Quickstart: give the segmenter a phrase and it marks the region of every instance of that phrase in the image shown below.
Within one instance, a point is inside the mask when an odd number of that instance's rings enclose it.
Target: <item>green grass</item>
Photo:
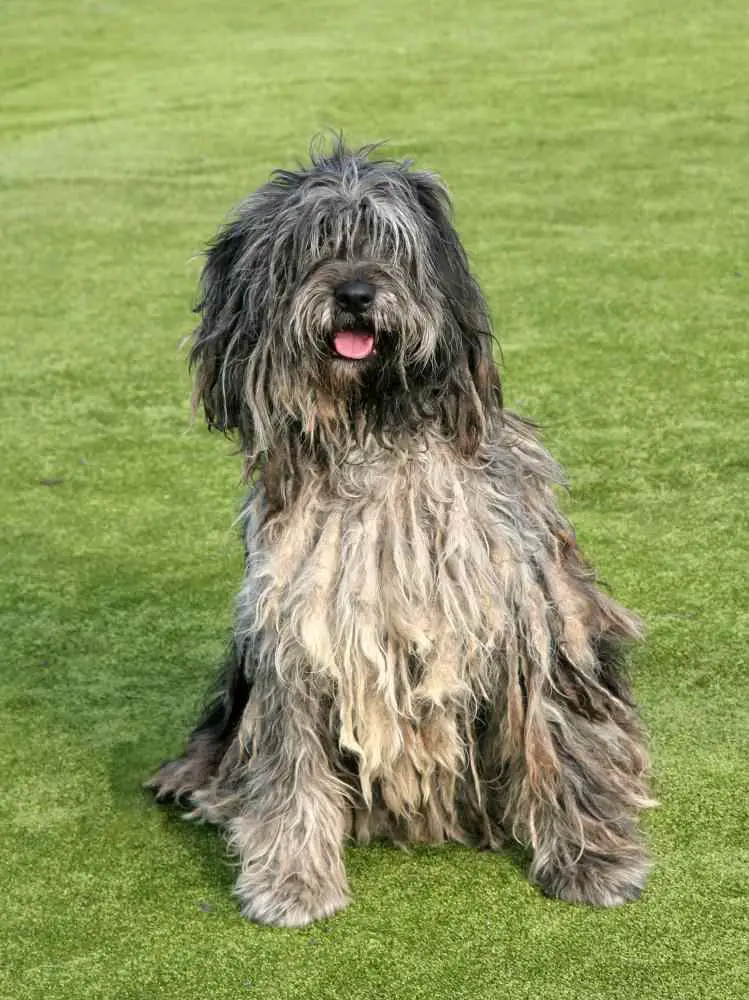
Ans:
[[[3,997],[119,1000],[265,998],[276,1000],[736,1000],[747,995],[747,757],[749,305],[746,4],[671,0],[418,0],[205,3],[5,0],[0,35],[0,273],[2,457],[2,719],[0,727]],[[178,749],[223,646],[242,565],[232,520],[241,492],[239,463],[223,440],[188,422],[189,386],[178,341],[189,331],[200,249],[233,203],[277,166],[303,155],[313,131],[342,126],[352,141],[391,137],[393,151],[440,170],[455,193],[458,223],[491,303],[503,349],[506,392],[511,405],[537,418],[573,481],[571,511],[584,547],[620,598],[646,616],[650,642],[636,658],[636,690],[651,732],[658,809],[646,821],[657,865],[642,902],[609,913],[545,901],[511,858],[459,850],[350,849],[346,858],[355,901],[346,913],[303,932],[276,931],[242,922],[230,894],[231,872],[218,836],[153,807],[138,786],[159,760]]]

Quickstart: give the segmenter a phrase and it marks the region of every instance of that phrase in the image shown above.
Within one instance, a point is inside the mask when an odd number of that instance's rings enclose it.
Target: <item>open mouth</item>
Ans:
[[[366,359],[375,354],[374,334],[370,331],[359,329],[344,329],[336,332],[333,337],[333,347],[336,354],[340,357],[348,360],[357,361]]]

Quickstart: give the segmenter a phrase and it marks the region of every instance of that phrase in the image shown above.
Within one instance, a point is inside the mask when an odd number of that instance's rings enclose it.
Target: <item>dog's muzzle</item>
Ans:
[[[356,279],[342,282],[335,288],[334,295],[337,304],[346,314],[355,317],[355,322],[350,325],[346,324],[333,335],[333,349],[339,357],[353,361],[365,360],[375,354],[375,340],[373,332],[366,328],[366,323],[360,322],[373,302],[376,292],[376,285],[364,280]]]

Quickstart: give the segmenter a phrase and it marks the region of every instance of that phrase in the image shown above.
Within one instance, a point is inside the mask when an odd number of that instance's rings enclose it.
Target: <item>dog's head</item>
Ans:
[[[225,431],[239,430],[244,451],[252,456],[275,448],[291,436],[332,449],[358,441],[369,432],[390,439],[429,423],[469,454],[477,449],[488,415],[501,407],[499,376],[492,357],[492,337],[487,308],[452,224],[448,194],[435,175],[411,170],[409,164],[373,158],[372,147],[350,152],[338,141],[329,154],[313,154],[311,164],[294,171],[281,170],[244,202],[210,247],[202,276],[201,321],[195,333],[191,359],[197,367],[196,401],[202,401],[209,424]]]

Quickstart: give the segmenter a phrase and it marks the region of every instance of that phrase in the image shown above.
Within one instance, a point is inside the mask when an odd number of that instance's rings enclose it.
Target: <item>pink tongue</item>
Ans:
[[[373,353],[374,341],[373,335],[365,331],[343,330],[336,333],[334,337],[334,346],[337,353],[344,358],[353,359],[362,359]]]

